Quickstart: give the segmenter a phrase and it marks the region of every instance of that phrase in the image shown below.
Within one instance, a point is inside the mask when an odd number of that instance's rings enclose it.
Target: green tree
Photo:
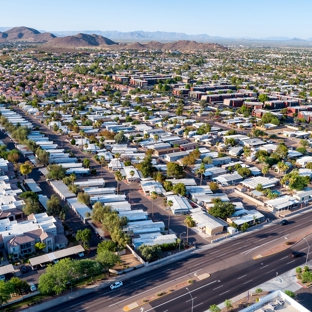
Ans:
[[[37,193],[30,191],[26,191],[19,195],[21,198],[25,200],[29,198],[33,200],[34,201],[38,201],[39,199],[39,197]]]
[[[87,228],[83,230],[78,230],[76,234],[76,240],[81,243],[84,247],[85,249],[91,239],[91,230]]]
[[[288,148],[284,143],[280,143],[276,149],[275,152],[275,154],[279,155],[281,158],[286,159],[286,158],[288,154]]]
[[[240,167],[237,171],[238,175],[239,174],[244,178],[251,176],[251,170],[249,168],[243,167],[241,169]]]
[[[0,281],[0,307],[2,307],[4,303],[6,303],[11,297],[11,293],[15,292],[14,291],[14,288],[13,288],[11,283],[8,283],[4,281]]]
[[[260,192],[263,191],[263,185],[259,183],[259,185],[258,183],[255,189]]]
[[[115,140],[117,144],[127,143],[128,141],[127,137],[125,136],[123,131],[121,131],[114,136],[114,140]]]
[[[61,165],[54,164],[47,166],[48,173],[47,177],[50,179],[55,180],[61,180],[65,177],[66,173],[66,169],[61,166]]]
[[[200,185],[202,185],[203,174],[204,174],[206,170],[204,162],[203,164],[202,162],[199,168],[196,172],[198,174],[200,174]]]
[[[203,163],[206,164],[212,164],[213,161],[211,157],[209,156],[207,156],[203,158]]]
[[[186,216],[184,222],[184,224],[188,227],[194,227],[196,224],[194,220],[193,220],[191,216]]]
[[[42,294],[59,294],[66,290],[68,283],[73,283],[77,276],[75,270],[75,266],[76,262],[68,258],[59,260],[59,262],[52,266],[48,266],[46,269],[46,273],[40,275],[39,280],[39,289]]]
[[[298,172],[296,171],[292,171],[292,172],[283,176],[281,180],[281,184],[284,185],[288,185],[289,189],[294,190],[298,190],[296,191],[303,190],[309,184],[310,180],[310,178],[306,176],[300,176]]]
[[[151,262],[160,259],[162,256],[162,251],[160,246],[156,245],[152,246],[146,245],[141,245],[138,249],[138,250],[142,256],[147,262]]]
[[[152,164],[152,160],[151,156],[146,156],[141,163],[140,162],[139,168],[142,173],[143,177],[146,178],[152,175],[154,168]]]
[[[27,215],[39,213],[41,211],[40,207],[39,202],[32,199],[33,198],[29,198],[25,200],[25,205],[22,210]]]
[[[173,162],[169,162],[168,164],[167,162],[167,177],[179,178],[183,176],[183,168],[179,165],[178,164]]]
[[[79,192],[77,198],[80,203],[82,203],[86,205],[90,205],[90,195],[87,193],[83,192]]]
[[[53,194],[52,194],[50,199],[47,202],[47,214],[50,215],[54,216],[58,216],[62,210],[62,206],[60,200],[57,195]]]
[[[243,223],[245,224],[241,225],[240,229],[241,227],[241,231],[245,232],[249,227],[248,223]]]
[[[265,165],[266,166],[263,166],[262,170],[261,170],[263,175],[266,176],[267,173],[268,175],[269,171],[269,166]]]
[[[310,145],[309,141],[305,139],[301,139],[299,143],[300,145],[301,146],[306,149],[306,147],[307,149]]]
[[[178,194],[182,196],[186,196],[186,188],[184,184],[182,183],[178,183],[174,185],[172,191],[176,194]]]
[[[120,262],[120,257],[114,253],[110,251],[106,250],[103,250],[99,253],[98,251],[96,258],[95,258],[97,262],[99,262],[102,266],[105,272],[112,268],[119,262]]]
[[[11,284],[12,290],[13,293],[21,295],[29,291],[29,285],[26,281],[19,279],[21,278],[16,277],[12,277],[9,282],[5,283],[7,284]]]
[[[218,191],[219,189],[219,187],[217,183],[215,182],[209,182],[209,186],[211,191],[214,193]]]
[[[163,185],[166,191],[172,191],[173,187],[173,185],[171,181],[164,181],[164,184]]]
[[[90,166],[90,160],[88,158],[84,158],[83,161],[83,165],[85,168],[89,168]]]
[[[228,202],[223,202],[219,199],[215,199],[217,200],[214,200],[214,206],[209,209],[209,213],[215,217],[218,217],[224,220],[225,220],[232,215],[235,211],[235,207],[232,203]]]
[[[41,251],[46,248],[46,244],[45,244],[41,242],[38,242],[35,244],[35,248],[40,251]]]
[[[112,252],[116,252],[117,250],[117,244],[114,242],[110,240],[107,240],[100,242],[97,247],[97,253],[101,253],[103,251],[107,251],[105,250]]]
[[[269,100],[269,98],[267,94],[261,94],[258,96],[258,100],[263,103]]]
[[[19,169],[21,174],[25,176],[26,176],[32,172],[33,168],[34,167],[32,163],[28,161],[27,160],[24,164],[20,165]]]

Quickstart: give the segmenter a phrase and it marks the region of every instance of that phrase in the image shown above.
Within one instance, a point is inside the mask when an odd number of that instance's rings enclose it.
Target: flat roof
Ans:
[[[44,263],[51,262],[56,259],[64,258],[65,257],[83,252],[85,251],[83,247],[81,245],[77,245],[72,247],[56,251],[47,254],[32,258],[28,259],[32,267],[33,266]]]
[[[5,275],[3,274],[11,273],[15,271],[13,265],[11,264],[3,266],[0,267],[0,275]]]

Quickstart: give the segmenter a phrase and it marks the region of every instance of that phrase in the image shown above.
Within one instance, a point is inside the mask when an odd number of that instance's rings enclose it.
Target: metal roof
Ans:
[[[32,258],[28,259],[32,267],[33,266],[44,263],[48,262],[52,262],[53,260],[63,258],[72,255],[80,253],[85,251],[83,247],[81,245],[77,245],[72,247],[56,251],[47,254]],[[2,267],[0,267],[0,268],[4,268]],[[0,271],[1,273],[1,269]]]
[[[13,265],[11,264],[3,266],[0,267],[0,275],[5,275],[3,274],[11,273],[15,271]]]

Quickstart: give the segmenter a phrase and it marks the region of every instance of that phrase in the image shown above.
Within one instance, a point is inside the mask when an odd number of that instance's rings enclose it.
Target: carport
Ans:
[[[72,247],[52,252],[47,254],[32,258],[29,259],[30,265],[33,267],[37,265],[38,265],[51,262],[55,260],[63,258],[80,253],[85,251],[83,247],[81,245],[77,245]]]
[[[0,275],[4,275],[10,273],[14,273],[15,271],[15,270],[12,264],[8,264],[10,265],[1,266],[0,269]]]

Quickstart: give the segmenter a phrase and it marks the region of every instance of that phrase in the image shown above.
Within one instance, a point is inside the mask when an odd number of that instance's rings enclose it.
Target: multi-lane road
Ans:
[[[199,274],[207,272],[211,274],[210,278],[192,284],[188,287],[194,299],[194,312],[206,311],[211,304],[218,304],[275,277],[305,262],[307,249],[307,245],[304,240],[290,249],[271,256],[257,260],[253,260],[254,256],[274,246],[297,236],[304,231],[310,229],[312,212],[308,212],[293,219],[292,223],[286,226],[282,226],[278,224],[265,227],[263,229],[236,237],[215,246],[192,255],[188,258],[150,271],[144,274],[128,279],[126,275],[120,279],[125,279],[123,287],[112,291],[108,287],[65,303],[52,309],[45,309],[45,311],[71,312],[76,311],[122,311],[124,306],[146,296],[160,292],[174,285],[192,278],[195,273]],[[191,311],[191,298],[187,290],[183,288],[144,306],[144,311],[160,311],[164,312]],[[300,250],[304,256],[297,258],[292,258],[290,254],[291,250]],[[312,245],[312,237],[307,239]],[[135,312],[140,311],[138,308]]]

